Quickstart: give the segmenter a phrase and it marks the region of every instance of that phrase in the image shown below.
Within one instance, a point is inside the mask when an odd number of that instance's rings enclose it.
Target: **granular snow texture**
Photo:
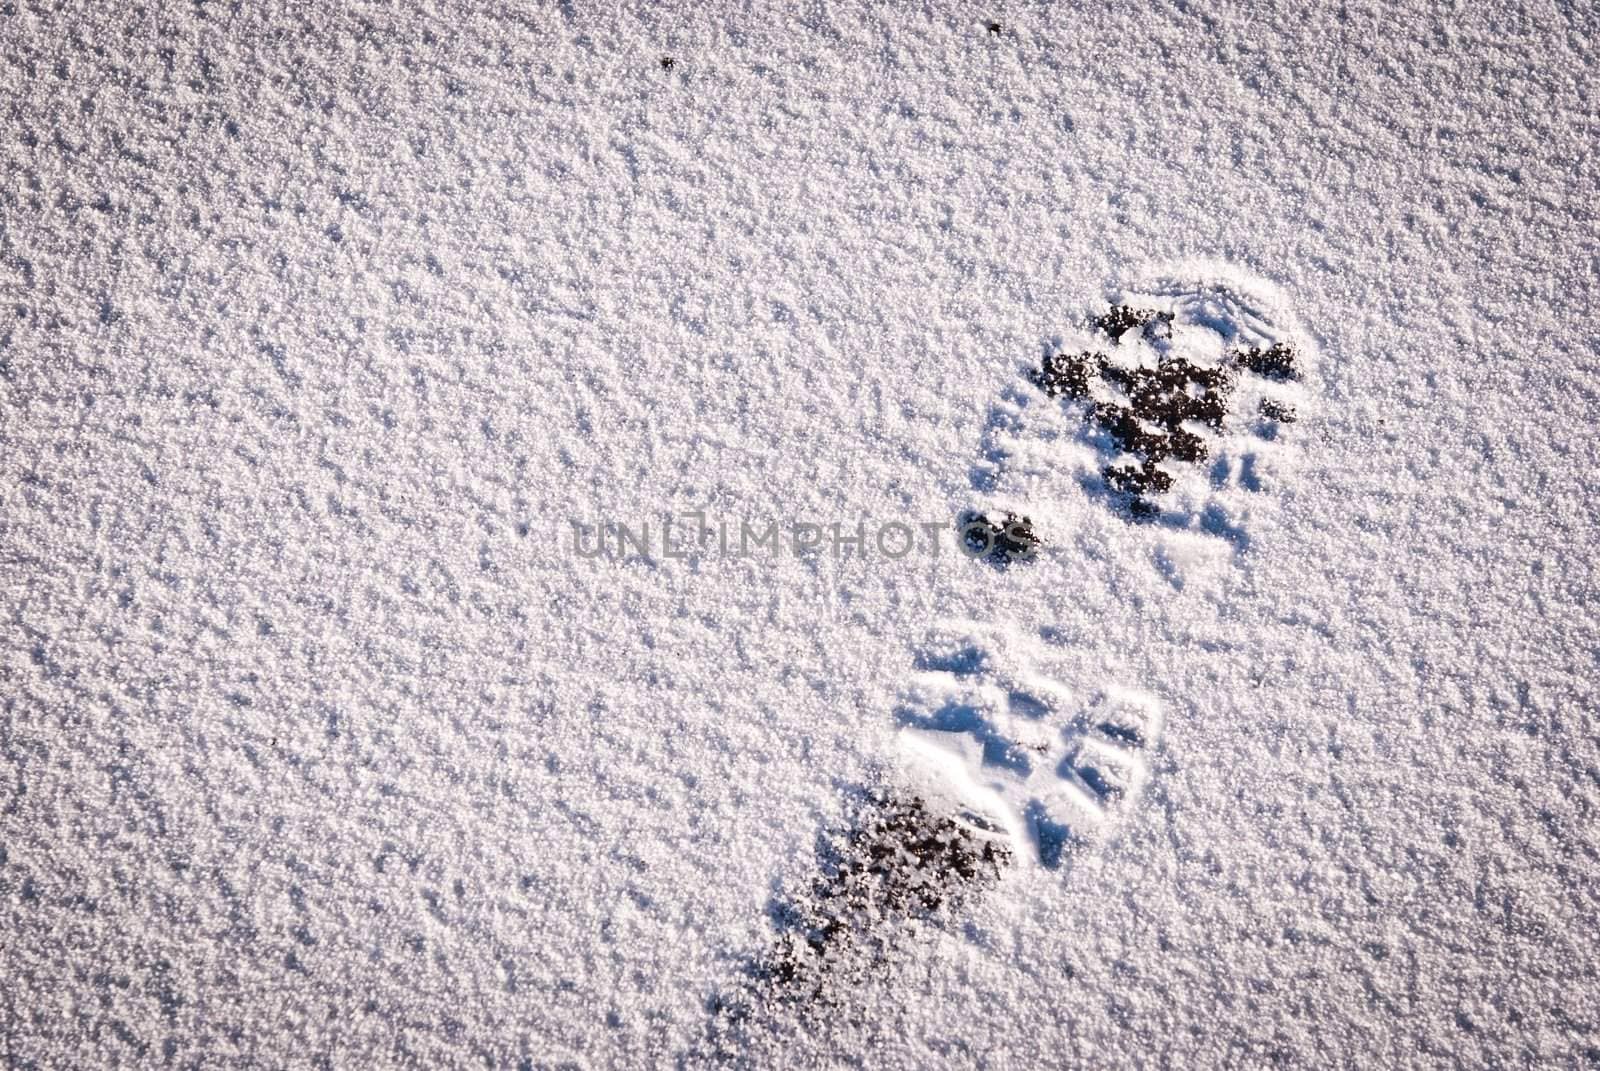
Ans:
[[[101,3],[4,0],[0,16],[0,1053],[9,1067],[643,1067],[733,1059],[755,1066],[1578,1065],[1600,1061],[1600,770],[1595,475],[1600,462],[1599,14],[1587,3],[906,5],[902,4]],[[817,836],[848,825],[851,800],[904,779],[896,713],[929,629],[968,620],[1004,630],[1074,702],[1126,687],[1159,700],[1165,729],[1113,834],[1051,866],[1016,865],[965,909],[913,925],[866,977],[729,1054],[708,1043],[719,1005],[781,934],[780,911],[818,881]],[[1274,286],[1319,356],[1292,430],[1298,464],[1259,486],[1246,539],[1143,526],[1072,487],[1018,505],[1043,542],[1026,566],[993,568],[956,551],[880,554],[876,525],[952,522],[977,503],[992,408],[1124,289],[1137,293],[1187,266]],[[866,553],[665,551],[661,518],[694,511],[711,524],[870,524]],[[650,527],[648,548],[580,554],[579,525]]]

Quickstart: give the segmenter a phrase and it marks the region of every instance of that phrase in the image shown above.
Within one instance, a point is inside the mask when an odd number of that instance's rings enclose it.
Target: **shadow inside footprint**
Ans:
[[[985,669],[989,663],[989,656],[975,645],[963,645],[953,651],[918,651],[913,658],[913,665],[917,670],[944,672],[962,676],[973,675]]]
[[[902,707],[897,714],[902,725],[924,731],[965,735],[979,743],[983,765],[1005,769],[1025,776],[1032,770],[1032,762],[1026,751],[1001,733],[996,726],[991,712],[972,703],[955,700],[947,700],[926,714],[912,707]],[[1036,700],[1028,699],[1034,708],[1023,712],[1028,716],[1036,718],[1048,709]]]
[[[1036,844],[1040,863],[1048,869],[1057,870],[1063,865],[1077,839],[1069,826],[1053,818],[1041,804],[1033,801],[1026,809],[1023,816],[1032,831]]]

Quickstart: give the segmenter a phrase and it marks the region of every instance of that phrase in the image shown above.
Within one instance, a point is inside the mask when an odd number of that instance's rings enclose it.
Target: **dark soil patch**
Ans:
[[[967,553],[972,556],[983,558],[1001,566],[1033,559],[1042,543],[1029,517],[1013,513],[980,513],[969,510],[958,518],[958,534]]]
[[[1228,412],[1228,400],[1242,370],[1279,382],[1298,378],[1293,347],[1279,343],[1264,350],[1257,347],[1231,352],[1220,366],[1205,367],[1171,355],[1163,357],[1156,369],[1119,367],[1101,353],[1058,354],[1047,357],[1031,378],[1049,397],[1064,397],[1091,402],[1086,418],[1107,435],[1121,454],[1133,455],[1135,462],[1106,465],[1101,474],[1109,490],[1124,495],[1131,513],[1142,517],[1157,511],[1146,496],[1170,490],[1174,480],[1161,464],[1170,460],[1194,464],[1208,457],[1205,440],[1182,426],[1191,421],[1220,431]],[[1115,345],[1129,330],[1170,329],[1173,315],[1119,305],[1094,320],[1095,327]],[[1263,401],[1262,413],[1274,419],[1292,423],[1293,409]],[[1095,400],[1092,386],[1097,381],[1113,388],[1126,402]]]
[[[963,908],[996,882],[1011,857],[1006,846],[930,809],[919,797],[875,793],[864,796],[850,828],[824,837],[818,851],[819,873],[806,894],[772,908],[780,932],[771,950],[753,966],[743,992],[719,1000],[715,1009],[724,1029],[735,1032],[760,1012],[778,1007],[829,1009],[862,984],[869,974],[888,966],[910,920],[942,921]]]
[[[1246,351],[1236,351],[1232,358],[1239,364],[1253,372],[1275,381],[1285,381],[1299,378],[1295,364],[1296,355],[1292,347],[1280,343],[1263,350],[1254,346]]]
[[[1296,421],[1297,415],[1294,407],[1273,401],[1269,399],[1262,399],[1260,403],[1260,413],[1268,419],[1277,421],[1281,423],[1292,423]]]
[[[1118,305],[1112,307],[1109,311],[1094,319],[1094,327],[1114,342],[1118,342],[1127,331],[1153,324],[1159,329],[1169,329],[1173,319],[1173,314],[1144,309],[1135,309],[1129,306]]]

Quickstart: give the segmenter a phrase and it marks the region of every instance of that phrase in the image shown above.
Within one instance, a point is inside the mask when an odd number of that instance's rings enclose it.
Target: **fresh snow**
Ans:
[[[0,1052],[9,1067],[1269,1066],[1580,1066],[1600,1060],[1600,748],[1594,486],[1600,454],[1599,14],[1583,3],[909,5],[480,3],[154,4],[6,0],[0,14]],[[1297,343],[1309,374],[1284,386],[1299,416],[1279,441],[1232,422],[1151,523],[1094,489],[1107,447],[1074,404],[1029,383],[1044,357],[1094,343],[1092,319],[1120,301],[1175,312],[1195,359],[1224,360],[1232,326]],[[778,1002],[731,1035],[718,1025],[866,792],[910,787],[1016,857],[990,889],[896,924],[890,950],[815,1008]],[[1032,562],[979,561],[926,532],[972,509],[1026,513],[1043,542]],[[714,531],[816,524],[817,551],[723,552]],[[649,543],[582,555],[581,533],[649,529]],[[912,527],[918,546],[893,558],[873,540],[890,521]],[[1165,341],[1136,338],[1119,361],[1152,368]],[[983,748],[1035,747],[1026,778]],[[834,536],[865,530],[866,553],[835,554]]]

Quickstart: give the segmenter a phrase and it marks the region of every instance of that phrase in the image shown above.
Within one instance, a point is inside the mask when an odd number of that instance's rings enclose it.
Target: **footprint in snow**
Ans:
[[[1114,834],[1147,785],[1165,721],[1155,696],[1119,681],[1090,682],[1051,670],[1053,622],[967,621],[937,628],[922,643],[899,709],[907,788],[896,794],[866,796],[851,829],[829,838],[812,889],[771,909],[778,938],[737,997],[718,1007],[724,1041],[743,1033],[772,1005],[828,1010],[885,962],[908,921],[947,918],[1018,865],[1056,869]],[[1296,426],[1309,405],[1310,352],[1281,298],[1269,287],[1232,276],[1197,281],[1168,279],[1137,292],[1117,291],[1075,331],[1060,339],[995,403],[973,480],[982,502],[959,519],[966,538],[985,541],[988,561],[1007,567],[1031,560],[1068,532],[1087,502],[1125,520],[1127,539],[1153,538],[1157,563],[1190,562],[1214,545],[1241,549],[1273,507],[1301,455]]]
[[[1241,548],[1272,509],[1301,456],[1297,424],[1309,406],[1310,351],[1281,297],[1269,286],[1235,277],[1166,280],[1138,292],[1118,291],[1075,332],[1052,347],[995,406],[973,478],[985,499],[971,514],[1028,537],[1016,554],[997,543],[993,558],[1010,565],[1033,559],[1082,520],[1085,504],[1104,506],[1131,523],[1121,531],[1128,540],[1152,539],[1155,556],[1170,578],[1217,546]],[[1049,671],[1051,621],[967,622],[936,630],[923,644],[900,711],[904,749],[927,794],[942,794],[973,836],[999,837],[1011,859],[1047,867],[1061,866],[1075,848],[1109,837],[1146,784],[1164,720],[1157,698],[1122,681],[1069,684]]]
[[[1082,326],[1052,341],[1043,356],[992,406],[972,481],[984,502],[967,516],[1020,517],[1043,546],[1063,537],[1089,500],[1151,531],[1152,551],[1162,564],[1203,554],[1213,544],[1244,550],[1257,526],[1270,515],[1302,454],[1298,423],[1310,401],[1311,350],[1278,295],[1268,286],[1231,279],[1224,281],[1167,280],[1138,292],[1114,291],[1107,306],[1087,316]]]

